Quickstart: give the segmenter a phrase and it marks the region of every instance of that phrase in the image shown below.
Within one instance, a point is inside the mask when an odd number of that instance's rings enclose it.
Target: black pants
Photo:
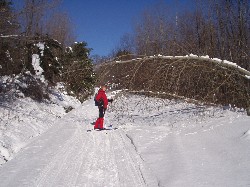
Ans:
[[[99,109],[99,118],[103,118],[105,113],[105,111],[107,110],[102,107],[98,107]]]

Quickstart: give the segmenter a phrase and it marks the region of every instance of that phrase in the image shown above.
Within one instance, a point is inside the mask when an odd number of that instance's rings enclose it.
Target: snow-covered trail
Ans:
[[[6,187],[23,186],[57,186],[116,187],[147,186],[152,187],[156,186],[161,187],[207,187],[222,186],[233,187],[250,186],[250,180],[249,176],[250,170],[250,118],[241,111],[224,110],[216,107],[200,106],[182,101],[166,100],[128,94],[121,94],[111,105],[105,116],[105,123],[118,128],[117,130],[97,131],[91,130],[98,114],[97,108],[93,105],[93,98],[87,101],[71,112],[54,122],[51,128],[40,136],[35,138],[16,155],[14,159],[10,160],[0,168],[0,186]]]
[[[92,100],[89,100],[80,107],[71,112],[55,122],[52,128],[33,141],[18,153],[14,159],[3,165],[0,169],[0,186],[7,186],[9,187],[20,186],[96,186],[104,187],[105,186],[157,186],[157,181],[151,174],[144,162],[136,152],[130,141],[126,136],[122,129],[106,131],[87,131],[94,127],[90,124],[96,120],[97,112]]]

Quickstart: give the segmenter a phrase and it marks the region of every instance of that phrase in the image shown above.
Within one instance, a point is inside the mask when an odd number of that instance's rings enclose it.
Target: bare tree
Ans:
[[[249,7],[250,5],[248,0],[236,0],[230,1],[224,0],[222,1],[216,0],[213,1],[216,12],[215,13],[216,17],[215,17],[217,29],[217,34],[218,32],[217,38],[220,55],[220,57],[229,59],[236,62],[243,67],[249,69],[249,38],[250,24],[249,26],[250,12]]]
[[[25,0],[24,5],[22,9],[19,14],[20,16],[20,21],[23,28],[22,29],[26,36],[33,37],[31,36],[47,35],[59,41],[64,47],[68,46],[74,42],[75,38],[73,25],[68,15],[60,10],[59,7],[61,0]]]
[[[121,50],[128,51],[128,52],[133,53],[135,52],[134,45],[134,39],[132,35],[128,33],[124,34],[121,38],[119,43],[119,47],[117,47]]]
[[[65,13],[59,12],[55,12],[57,13],[52,14],[51,18],[46,22],[45,29],[45,33],[46,33],[51,37],[57,40],[65,47],[70,45],[74,42],[76,38],[74,34],[73,25],[69,18],[69,16]]]
[[[5,0],[0,0],[0,33],[1,35],[12,34],[17,34],[18,29],[19,27],[17,22],[16,17],[11,6],[13,4],[9,1]]]
[[[26,36],[33,36],[36,34],[44,34],[44,26],[49,16],[47,15],[51,15],[51,11],[56,8],[59,4],[60,0],[25,0],[24,2],[24,6],[20,13],[20,18],[23,29]]]

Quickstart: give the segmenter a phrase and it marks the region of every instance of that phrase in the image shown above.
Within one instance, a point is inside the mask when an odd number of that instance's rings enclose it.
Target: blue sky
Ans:
[[[92,55],[97,54],[101,56],[109,54],[117,45],[120,39],[123,34],[128,33],[132,31],[133,24],[133,20],[137,19],[137,17],[141,15],[142,11],[158,2],[158,0],[63,0],[62,7],[70,16],[75,27],[75,32],[77,36],[77,41],[86,41],[89,47],[93,48]],[[175,6],[177,1],[177,0],[163,0],[170,6]],[[178,0],[183,2],[189,2],[186,0]]]
[[[90,55],[96,55],[104,56],[109,55],[112,51],[118,44],[120,39],[124,34],[132,32],[133,28],[133,24],[141,15],[144,10],[153,6],[162,1],[172,10],[174,9],[179,11],[185,9],[186,7],[190,7],[190,3],[195,0],[61,0],[62,2],[61,7],[62,11],[67,12],[69,15],[74,26],[74,30],[77,38],[77,42],[85,41],[88,43],[88,47],[93,49]],[[12,0],[17,8],[23,5],[24,0]]]

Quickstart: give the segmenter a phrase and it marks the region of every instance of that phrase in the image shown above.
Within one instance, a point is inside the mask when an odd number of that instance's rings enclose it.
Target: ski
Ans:
[[[119,129],[116,127],[114,128],[111,126],[108,127],[103,129],[88,129],[87,132],[98,131],[109,131],[115,130]]]

